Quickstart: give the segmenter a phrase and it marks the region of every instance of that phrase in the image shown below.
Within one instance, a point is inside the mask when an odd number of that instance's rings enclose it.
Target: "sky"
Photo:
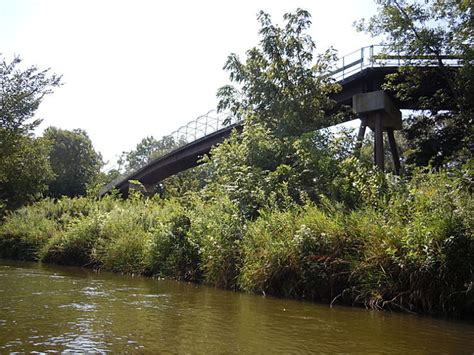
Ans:
[[[373,0],[233,0],[172,0],[164,1],[154,0],[0,0],[0,52],[7,60],[18,54],[27,66],[35,65],[42,69],[51,68],[51,72],[62,76],[63,85],[46,98],[35,115],[44,120],[37,133],[50,126],[66,129],[82,128],[87,132],[96,150],[102,154],[107,168],[113,167],[121,153],[132,149],[146,136],[162,137],[217,106],[216,90],[229,82],[228,73],[222,69],[228,55],[233,52],[245,59],[245,51],[259,43],[257,14],[261,9],[270,14],[274,23],[283,23],[283,14],[301,8],[311,12],[313,24],[309,32],[317,44],[316,52],[322,52],[331,45],[342,55],[364,46],[378,43],[366,34],[357,32],[352,25],[354,21],[373,15],[376,10]]]

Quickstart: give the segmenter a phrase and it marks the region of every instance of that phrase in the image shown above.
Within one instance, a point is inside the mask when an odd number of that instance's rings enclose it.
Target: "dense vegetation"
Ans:
[[[46,199],[12,214],[0,228],[0,257],[33,260],[106,269],[125,273],[151,275],[207,283],[216,286],[268,294],[350,304],[361,304],[372,308],[467,314],[474,312],[473,276],[474,264],[474,205],[467,175],[454,176],[445,172],[419,172],[405,182],[379,173],[361,170],[353,159],[346,161],[351,173],[344,177],[344,188],[361,202],[355,210],[323,199],[318,205],[308,200],[303,203],[294,203],[289,195],[285,195],[288,202],[278,208],[270,196],[266,206],[261,208],[257,217],[249,221],[238,202],[221,192],[205,197],[192,192],[179,199],[145,198],[137,194],[125,201],[112,195],[97,201],[93,198],[63,198],[57,201]],[[386,188],[381,194],[379,182]]]
[[[0,226],[0,257],[42,261],[199,282],[231,289],[334,303],[358,304],[377,309],[395,309],[404,311],[474,315],[474,205],[472,195],[472,158],[468,143],[472,133],[472,110],[471,91],[460,89],[472,84],[471,61],[465,61],[450,85],[431,99],[441,104],[439,100],[463,100],[448,110],[441,111],[434,105],[432,112],[411,115],[410,125],[404,133],[407,151],[403,177],[381,172],[372,166],[370,136],[361,149],[356,149],[351,132],[320,129],[352,116],[351,110],[336,105],[328,96],[340,89],[328,74],[336,56],[331,49],[318,56],[313,55],[315,44],[306,32],[311,23],[309,13],[298,9],[295,14],[286,14],[283,28],[273,24],[268,14],[259,13],[261,43],[248,51],[244,61],[232,53],[225,64],[233,84],[218,89],[219,105],[245,121],[242,133],[235,132],[222,144],[214,148],[198,168],[167,179],[157,187],[157,194],[148,198],[134,192],[126,201],[113,194],[98,200],[91,190],[88,196],[70,198],[62,190],[71,175],[64,174],[64,181],[50,186],[52,196],[9,213]],[[401,1],[380,1],[380,14],[369,21],[368,31],[387,34],[389,46],[412,43],[417,54],[431,54],[441,30],[430,33],[424,7]],[[448,39],[458,38],[465,32],[465,3],[431,1],[428,8],[450,23]],[[159,142],[150,136],[120,158],[122,166],[126,171],[147,161],[151,152],[167,150],[174,142]],[[88,136],[81,131],[65,132],[53,128],[45,133],[44,148],[50,152],[64,147],[63,140],[83,141]],[[411,99],[400,76],[394,75],[386,86],[402,99]],[[457,49],[467,56],[471,53],[462,38]],[[98,162],[85,171],[96,169],[100,157],[91,153],[89,161]],[[432,140],[443,146],[438,154],[432,154]],[[48,154],[49,167],[60,166]],[[422,126],[425,133],[408,140]],[[439,66],[439,78],[449,68]],[[403,36],[395,35],[394,28],[401,28]],[[90,152],[90,144],[79,144]],[[409,86],[414,89],[418,83],[410,81]],[[420,78],[416,72],[407,78]]]

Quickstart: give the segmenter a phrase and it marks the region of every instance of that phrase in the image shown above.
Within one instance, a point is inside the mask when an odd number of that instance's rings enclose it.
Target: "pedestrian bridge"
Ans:
[[[180,172],[196,166],[200,158],[209,152],[213,146],[222,142],[230,134],[233,129],[241,129],[242,122],[236,120],[228,122],[228,115],[220,114],[211,111],[201,116],[163,138],[172,147],[168,151],[152,154],[146,165],[136,167],[108,184],[101,189],[100,193],[101,197],[116,188],[124,196],[128,195],[129,181],[136,180],[145,186],[152,186],[165,179]],[[381,90],[386,75],[397,71],[400,66],[412,65],[423,66],[436,66],[437,62],[431,57],[416,58],[405,55],[384,53],[382,45],[364,47],[345,56],[340,59],[331,75],[343,87],[340,92],[331,96],[338,104],[353,106],[353,100],[354,96]],[[418,109],[416,102],[400,102],[392,97],[395,106],[399,109]],[[446,66],[459,66],[460,61],[454,57],[442,56],[443,62]],[[429,83],[425,86],[426,94],[435,90]],[[380,126],[380,136],[385,128]],[[363,111],[360,116],[364,116]]]

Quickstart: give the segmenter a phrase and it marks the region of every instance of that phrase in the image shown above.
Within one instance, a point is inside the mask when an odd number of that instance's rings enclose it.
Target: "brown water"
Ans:
[[[336,352],[357,353],[474,353],[474,323],[442,320],[425,317],[387,313],[341,307],[329,308],[328,306],[231,292],[198,285],[136,277],[127,277],[106,273],[96,274],[84,269],[4,261],[0,262],[0,354],[12,352],[65,352],[192,353],[332,353]]]

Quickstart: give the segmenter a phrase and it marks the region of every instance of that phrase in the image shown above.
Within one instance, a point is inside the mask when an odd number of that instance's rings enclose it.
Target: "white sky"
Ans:
[[[0,0],[0,52],[9,59],[19,54],[27,65],[37,65],[40,69],[51,68],[52,72],[63,75],[63,86],[47,97],[38,111],[37,116],[44,119],[40,131],[49,126],[67,129],[81,128],[87,131],[96,149],[101,152],[109,167],[114,164],[122,151],[133,149],[142,138],[149,135],[159,138],[200,115],[216,107],[216,90],[228,82],[228,75],[222,69],[229,53],[236,52],[244,59],[244,52],[259,42],[256,15],[260,9],[270,13],[274,22],[282,24],[282,15],[299,7],[311,11],[313,23],[310,32],[320,52],[332,45],[342,55],[375,42],[368,35],[357,33],[352,25],[355,20],[375,14],[374,0],[239,0],[162,1],[142,0]]]

